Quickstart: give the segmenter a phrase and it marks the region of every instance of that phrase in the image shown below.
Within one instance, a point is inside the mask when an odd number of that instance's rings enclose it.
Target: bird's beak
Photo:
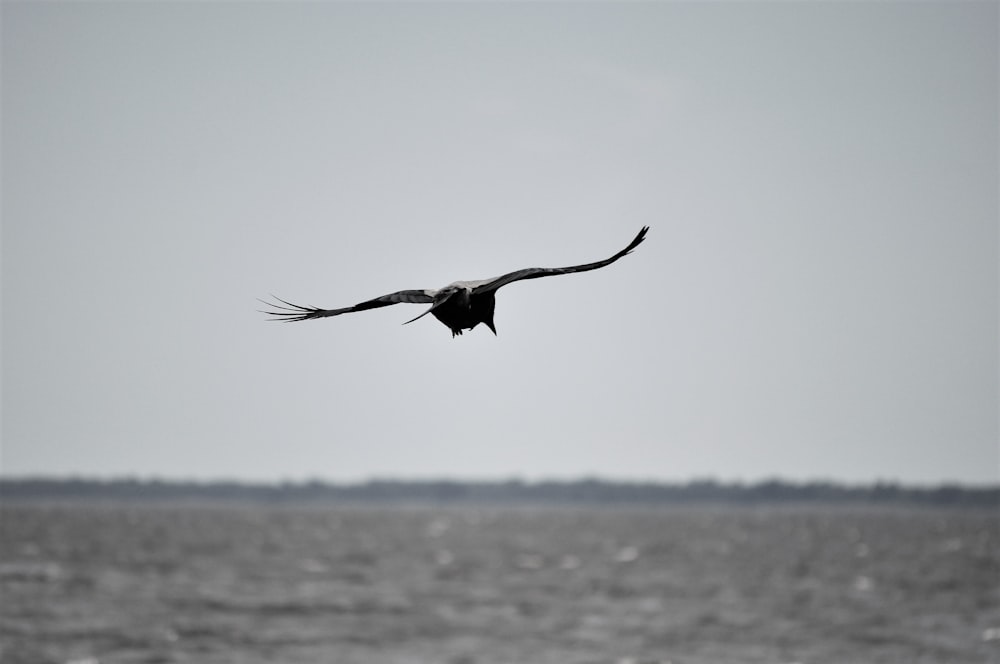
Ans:
[[[494,334],[496,336],[497,336],[497,332],[493,322],[492,320],[486,320],[485,323]]]
[[[427,310],[416,317],[403,323],[403,325],[405,325],[413,322],[421,318],[426,315],[432,311],[434,307],[433,306]]]
[[[434,301],[431,307],[416,317],[402,324],[408,324],[413,322],[432,312],[437,308],[449,300],[454,294],[454,292],[451,292],[441,299]]]

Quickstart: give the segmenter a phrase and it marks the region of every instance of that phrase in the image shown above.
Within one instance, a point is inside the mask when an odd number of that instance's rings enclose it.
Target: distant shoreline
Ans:
[[[795,482],[774,480],[752,483],[729,483],[706,480],[677,483],[628,482],[593,479],[550,481],[373,480],[350,484],[315,481],[264,483],[229,481],[208,482],[126,478],[110,479],[42,478],[0,478],[0,503],[46,502],[51,501],[154,503],[171,502],[285,504],[372,504],[505,505],[654,506],[707,504],[730,505],[756,505],[777,504],[927,506],[959,508],[1000,508],[1000,485],[982,487],[947,484],[931,487],[909,486],[884,482],[861,485],[849,485],[830,482]]]

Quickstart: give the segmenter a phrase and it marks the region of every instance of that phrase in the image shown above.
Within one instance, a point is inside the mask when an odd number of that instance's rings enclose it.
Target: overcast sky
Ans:
[[[355,481],[373,477],[690,479],[998,482],[998,6],[995,2],[847,3],[19,3],[2,3],[2,474]],[[652,228],[637,251],[602,271],[511,284],[497,294],[496,338],[484,326],[457,338],[430,316],[402,327],[426,307],[407,304],[300,324],[266,322],[256,298],[270,295],[334,309],[400,289],[431,288],[533,266],[560,266],[603,259],[625,246],[643,224]]]

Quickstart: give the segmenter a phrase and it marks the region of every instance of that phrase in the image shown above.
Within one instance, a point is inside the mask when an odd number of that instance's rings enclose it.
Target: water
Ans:
[[[1000,663],[1000,528],[994,512],[801,508],[545,509],[407,508],[274,508],[246,506],[6,506],[0,510],[0,661],[11,664],[220,663],[652,664],[787,663]]]

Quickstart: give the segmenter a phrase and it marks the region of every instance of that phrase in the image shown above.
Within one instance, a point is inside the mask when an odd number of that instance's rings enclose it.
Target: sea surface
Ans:
[[[0,507],[0,660],[6,664],[229,663],[599,664],[854,663],[1000,663],[1000,521],[994,511],[842,507],[673,507],[666,508],[278,507],[243,505],[7,505]]]

